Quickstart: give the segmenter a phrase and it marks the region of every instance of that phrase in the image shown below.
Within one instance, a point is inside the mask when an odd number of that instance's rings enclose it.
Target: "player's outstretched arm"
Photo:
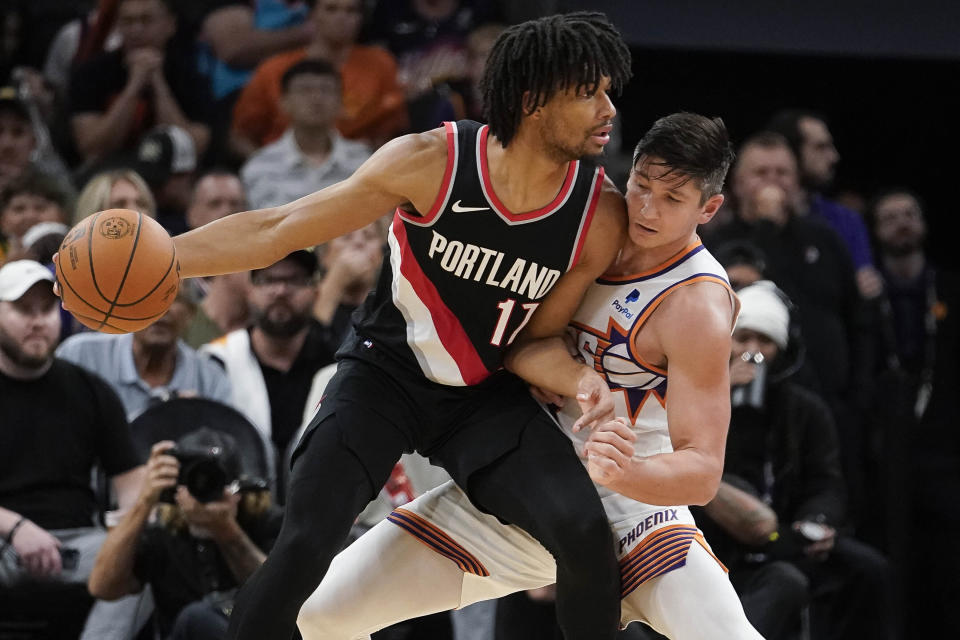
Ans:
[[[588,461],[588,470],[595,481],[635,500],[656,505],[704,505],[714,497],[721,479],[730,411],[729,360],[731,348],[732,306],[727,291],[714,283],[698,283],[683,288],[669,296],[649,321],[645,330],[652,332],[668,363],[669,385],[666,409],[673,452],[637,459],[624,455],[620,445],[627,427],[618,422],[606,423],[592,433],[585,449]]]
[[[424,133],[403,136],[389,142],[372,155],[350,178],[285,205],[231,215],[174,238],[182,278],[214,275],[267,267],[295,250],[314,246],[364,226],[400,206],[410,204],[419,211],[428,211],[439,189],[446,163],[446,144],[443,131],[439,129]]]
[[[527,325],[517,338],[505,356],[505,367],[537,387],[568,397],[576,397],[584,409],[584,414],[574,427],[592,426],[602,420],[612,419],[613,404],[607,384],[593,369],[573,359],[563,340],[563,336],[587,289],[612,263],[623,243],[626,217],[623,197],[610,180],[605,180],[604,187],[578,264],[562,276],[541,303]]]

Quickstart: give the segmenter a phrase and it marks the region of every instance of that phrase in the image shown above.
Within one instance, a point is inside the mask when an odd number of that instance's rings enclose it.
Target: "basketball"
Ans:
[[[175,299],[179,285],[179,266],[173,241],[161,225],[152,218],[132,210],[112,209],[96,213],[79,222],[65,237],[59,249],[56,271],[63,306],[84,326],[106,333],[128,333],[143,329],[163,315]]]

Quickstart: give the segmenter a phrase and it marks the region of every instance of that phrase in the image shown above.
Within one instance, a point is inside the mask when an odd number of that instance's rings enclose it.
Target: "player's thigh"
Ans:
[[[575,452],[572,444],[546,414],[539,414],[525,425],[518,446],[470,477],[466,488],[471,500],[480,508],[524,529],[550,548],[557,540],[567,536],[575,538],[586,526],[609,532],[607,519],[595,487]]]
[[[304,640],[351,639],[361,637],[400,621],[455,608],[461,605],[461,594],[464,573],[451,561],[439,555],[398,527],[386,521],[382,521],[334,558],[322,582],[302,606],[298,618],[298,624]]]
[[[749,623],[736,593],[723,569],[713,556],[696,541],[690,545],[685,566],[648,581],[629,594],[622,604],[624,622],[638,620],[646,622],[657,631],[673,640],[762,640],[762,636]]]

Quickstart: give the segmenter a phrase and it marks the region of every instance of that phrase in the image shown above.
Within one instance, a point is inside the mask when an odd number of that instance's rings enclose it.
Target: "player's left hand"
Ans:
[[[613,397],[606,383],[597,372],[585,366],[583,373],[578,381],[578,387],[576,397],[582,411],[582,415],[574,424],[572,428],[575,433],[585,427],[593,429],[602,424],[615,419],[614,404]]]
[[[636,435],[625,418],[618,417],[595,428],[585,444],[583,453],[587,460],[587,467],[590,477],[599,484],[611,487],[624,477],[630,466],[634,453],[633,444],[636,440]]]

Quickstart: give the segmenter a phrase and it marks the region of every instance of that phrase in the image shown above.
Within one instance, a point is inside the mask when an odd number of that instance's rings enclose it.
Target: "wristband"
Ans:
[[[28,519],[24,516],[21,516],[20,518],[9,531],[5,539],[5,546],[11,544],[14,536],[19,527]]]

